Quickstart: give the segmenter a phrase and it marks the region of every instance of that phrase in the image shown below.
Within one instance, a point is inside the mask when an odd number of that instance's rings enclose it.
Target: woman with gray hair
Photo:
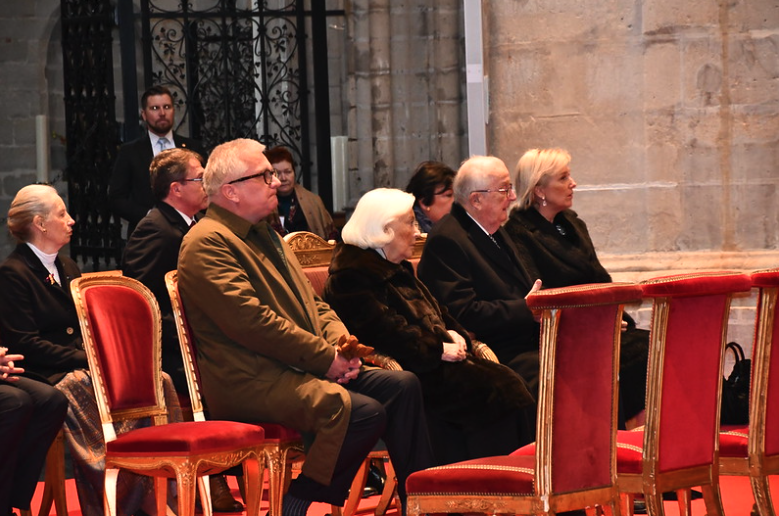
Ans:
[[[535,416],[535,401],[521,378],[507,367],[473,356],[470,335],[437,302],[424,285],[416,278],[409,262],[418,233],[413,212],[414,196],[399,190],[382,188],[368,192],[360,199],[351,218],[342,231],[343,242],[335,248],[324,296],[351,331],[363,343],[397,360],[403,368],[416,374],[421,382],[437,460],[442,464],[485,456],[506,454],[532,439]]]
[[[24,376],[52,385],[64,395],[69,406],[65,420],[65,437],[68,444],[82,514],[90,516],[103,513],[104,470],[104,448],[102,428],[81,335],[76,308],[70,293],[70,282],[81,275],[77,263],[59,251],[70,242],[74,223],[63,200],[52,186],[35,184],[23,187],[14,198],[8,213],[8,229],[17,242],[16,248],[0,265],[0,341],[11,353],[24,355]],[[127,472],[121,472],[117,486],[118,514],[134,514],[143,509],[150,514],[155,514],[154,483],[152,477],[143,477]],[[172,384],[167,380],[166,397],[173,421],[181,421],[181,414]],[[135,423],[124,421],[116,424],[117,435],[134,427]],[[45,451],[46,443],[41,439],[38,444]]]

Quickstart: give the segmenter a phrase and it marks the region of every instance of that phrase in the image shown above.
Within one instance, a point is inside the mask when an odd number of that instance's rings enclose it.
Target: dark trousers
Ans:
[[[349,427],[335,467],[335,473],[329,486],[322,485],[301,474],[290,485],[289,494],[297,498],[342,506],[347,498],[349,487],[362,462],[381,437],[385,443],[397,475],[399,495],[405,507],[405,482],[410,473],[433,466],[433,458],[424,411],[420,384],[414,373],[372,369],[361,373],[359,377],[345,385],[350,394],[352,405]]]
[[[43,466],[48,449],[63,424],[68,408],[67,398],[58,390],[44,383],[26,378],[21,378],[15,382],[0,381],[0,444],[2,448],[2,460],[0,460],[0,514],[8,515],[13,507],[20,509],[28,509]]]

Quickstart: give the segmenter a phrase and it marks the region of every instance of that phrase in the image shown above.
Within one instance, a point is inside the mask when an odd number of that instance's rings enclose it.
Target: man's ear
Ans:
[[[234,185],[224,183],[220,188],[221,195],[226,199],[232,202],[236,202],[237,200],[236,187],[235,189]]]
[[[469,202],[474,208],[479,209],[481,208],[481,194],[477,192],[471,192],[468,197]]]

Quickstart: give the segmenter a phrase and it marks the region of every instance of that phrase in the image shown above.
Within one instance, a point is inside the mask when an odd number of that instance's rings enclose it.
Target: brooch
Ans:
[[[50,285],[55,285],[56,283],[56,281],[54,276],[51,272],[47,277],[46,279]]]

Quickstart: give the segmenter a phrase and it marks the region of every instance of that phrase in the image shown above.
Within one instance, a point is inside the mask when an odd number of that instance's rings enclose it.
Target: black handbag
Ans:
[[[735,363],[729,376],[723,379],[721,414],[721,424],[736,425],[748,424],[749,418],[750,378],[751,370],[751,360],[746,358],[742,347],[737,342],[731,342],[726,345],[726,352],[731,351],[735,358]]]

